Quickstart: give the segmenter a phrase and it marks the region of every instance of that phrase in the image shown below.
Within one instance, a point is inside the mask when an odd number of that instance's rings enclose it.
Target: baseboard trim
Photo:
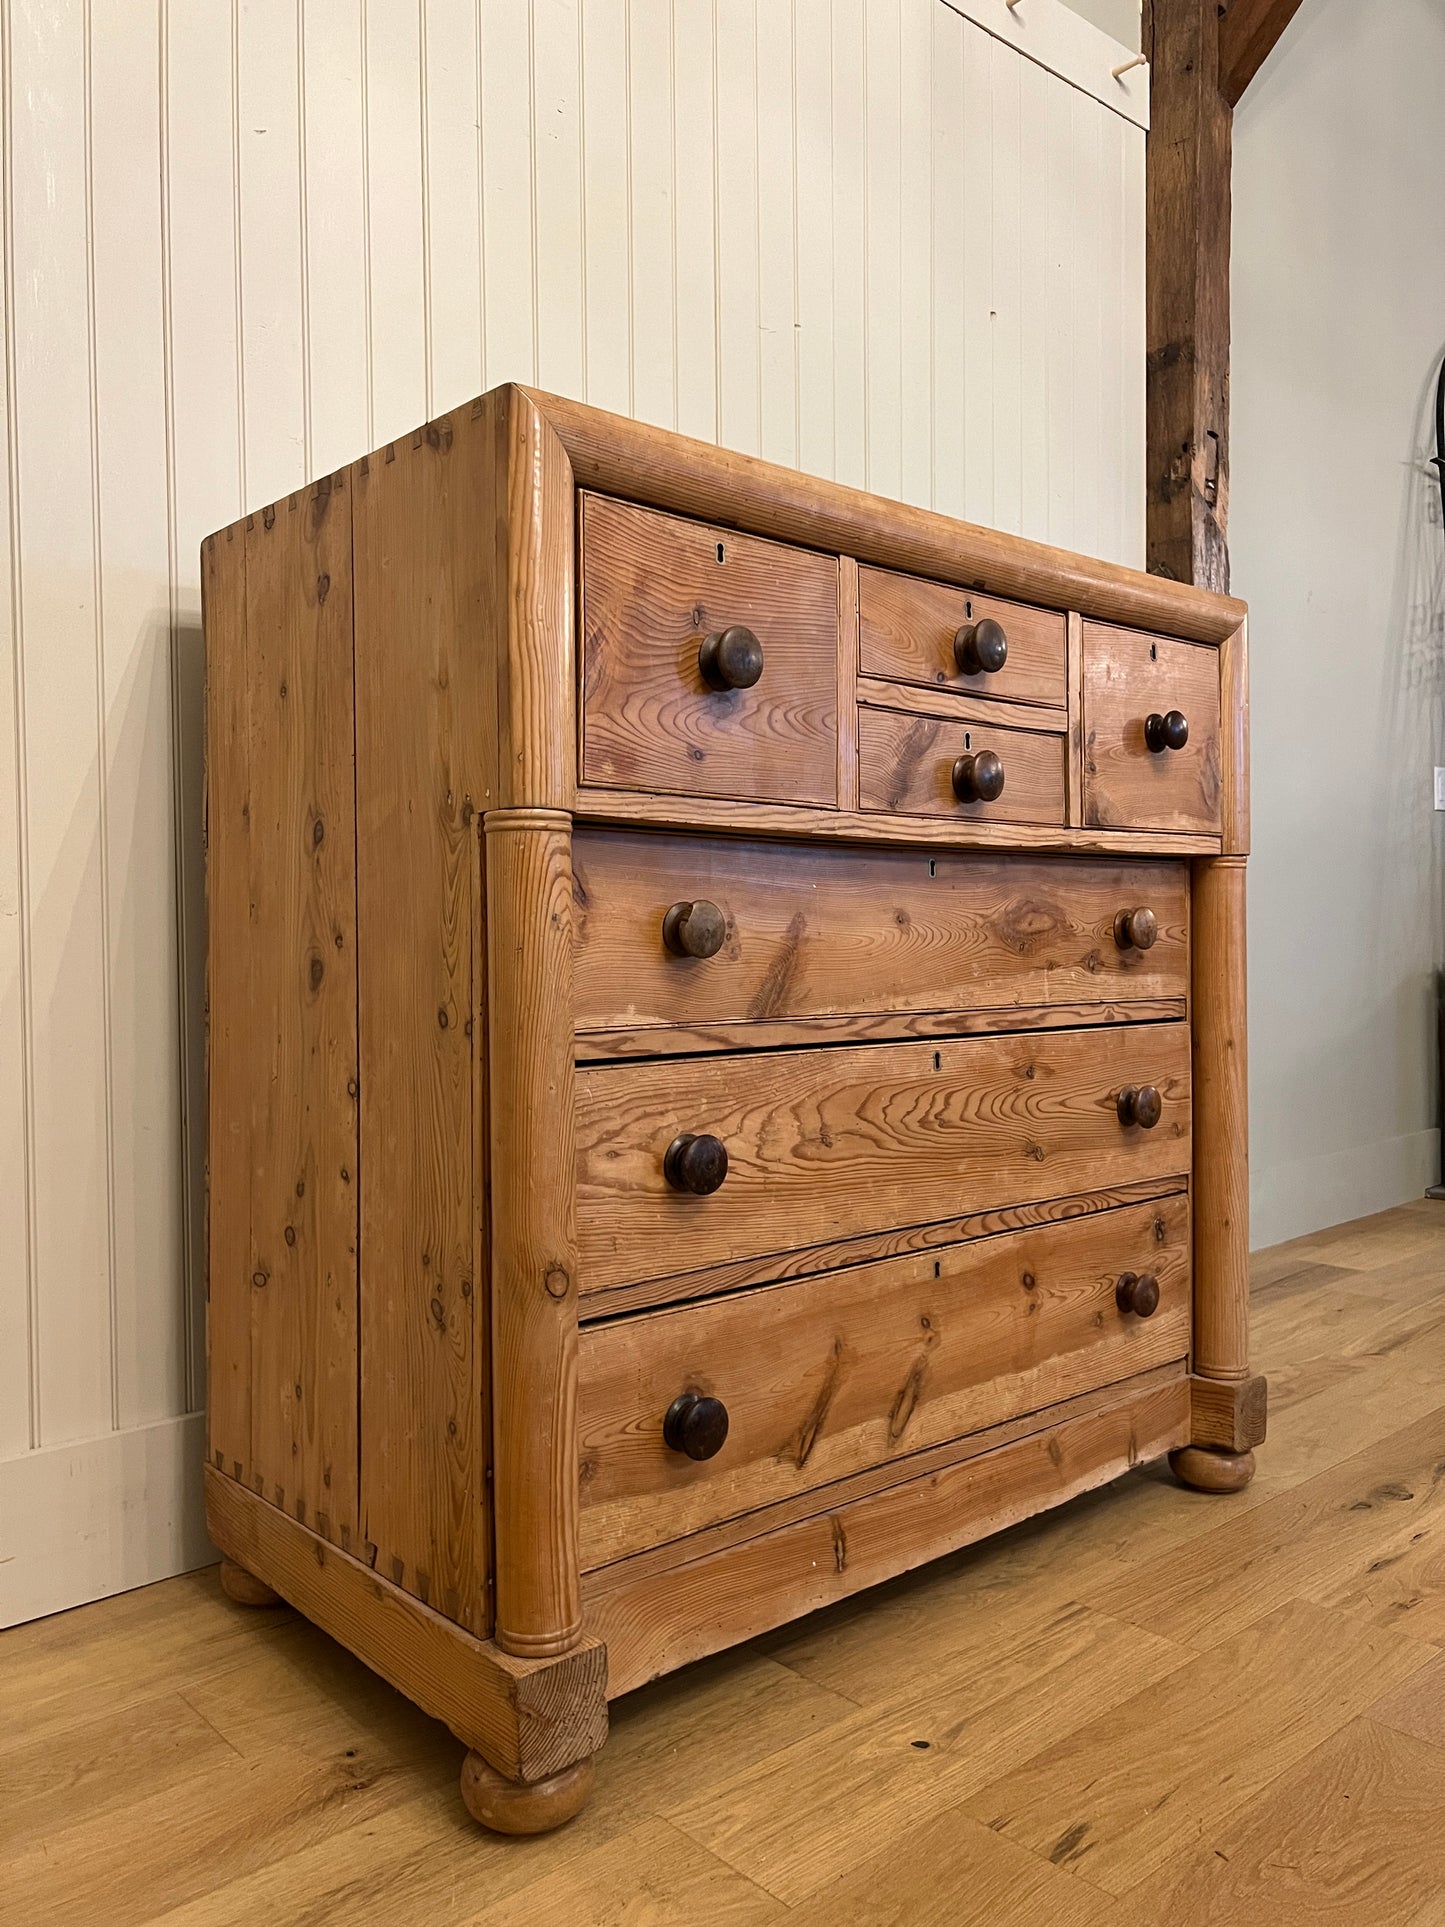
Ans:
[[[1440,1174],[1440,1131],[1428,1130],[1314,1157],[1269,1165],[1256,1164],[1253,1174],[1251,1208],[1251,1245],[1256,1250],[1361,1217],[1422,1196]]]
[[[192,1414],[0,1461],[0,1629],[204,1566],[218,1557],[206,1537],[203,1494],[204,1414]]]

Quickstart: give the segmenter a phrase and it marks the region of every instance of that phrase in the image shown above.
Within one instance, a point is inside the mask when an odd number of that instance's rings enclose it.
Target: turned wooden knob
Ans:
[[[697,1196],[705,1196],[717,1191],[727,1177],[729,1156],[721,1140],[709,1134],[683,1134],[674,1139],[666,1151],[663,1166],[665,1179],[674,1189]]]
[[[1117,1110],[1120,1123],[1124,1125],[1137,1125],[1145,1129],[1153,1129],[1162,1117],[1162,1096],[1156,1087],[1146,1085],[1141,1087],[1125,1087],[1118,1093]]]
[[[1152,947],[1157,937],[1157,920],[1154,912],[1146,906],[1129,911],[1121,911],[1115,916],[1114,931],[1116,944],[1122,950],[1133,948],[1146,950]]]
[[[665,946],[673,955],[704,959],[714,957],[721,948],[726,934],[726,918],[718,906],[707,900],[675,902],[665,913],[661,930]]]
[[[1165,714],[1151,713],[1146,719],[1144,727],[1147,747],[1152,753],[1161,753],[1166,750],[1181,750],[1188,742],[1189,729],[1186,717],[1179,710],[1171,710]]]
[[[764,664],[762,646],[752,631],[739,624],[705,637],[699,648],[699,667],[704,680],[712,689],[720,691],[751,688],[760,680]]]
[[[1142,1319],[1151,1316],[1158,1307],[1160,1294],[1157,1278],[1150,1274],[1137,1275],[1131,1272],[1126,1272],[1119,1277],[1116,1286],[1116,1302],[1121,1313],[1131,1313]]]
[[[960,628],[956,633],[954,648],[956,662],[961,674],[972,675],[995,673],[1003,667],[1007,659],[1008,648],[1006,632],[998,622],[988,617]]]
[[[952,781],[954,792],[960,802],[992,802],[1000,796],[1004,788],[1005,776],[1002,761],[996,753],[986,750],[961,756],[953,764]]]
[[[674,1399],[663,1420],[663,1438],[668,1448],[698,1462],[710,1459],[720,1451],[728,1436],[729,1415],[725,1404],[719,1399],[690,1391]]]

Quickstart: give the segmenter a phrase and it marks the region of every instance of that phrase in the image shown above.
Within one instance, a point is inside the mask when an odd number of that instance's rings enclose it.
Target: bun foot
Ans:
[[[223,1591],[236,1603],[251,1607],[273,1607],[285,1604],[280,1595],[243,1567],[228,1559],[223,1558],[220,1565],[220,1581]]]
[[[1181,1482],[1200,1491],[1212,1493],[1233,1493],[1244,1490],[1255,1474],[1255,1458],[1252,1450],[1236,1453],[1192,1445],[1171,1451],[1169,1458],[1172,1471]]]
[[[593,1761],[590,1756],[548,1779],[527,1785],[503,1778],[479,1753],[468,1751],[460,1775],[461,1798],[472,1817],[489,1830],[508,1835],[541,1834],[563,1825],[577,1814],[591,1795],[594,1779]]]

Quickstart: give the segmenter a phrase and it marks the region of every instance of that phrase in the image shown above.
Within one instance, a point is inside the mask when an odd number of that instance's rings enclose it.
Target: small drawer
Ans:
[[[1183,1194],[1072,1220],[582,1329],[579,1363],[580,1536],[583,1567],[590,1568],[1184,1358],[1190,1338],[1189,1213]]]
[[[691,795],[831,806],[837,801],[838,563],[832,558],[588,494],[581,498],[582,701],[580,774],[584,783]]]
[[[1066,736],[932,718],[867,705],[859,710],[858,742],[860,805],[863,811],[1033,825],[1062,826],[1066,819]]]
[[[1188,986],[1187,879],[1184,861],[1082,859],[949,851],[885,850],[700,837],[578,825],[573,840],[578,1050],[605,1034],[608,1055],[705,1048],[720,1028],[756,1024],[759,1042],[774,1041],[779,1023],[860,1017],[892,1024],[894,1036],[916,1027],[945,1030],[950,1011],[997,1011],[1002,1021],[1018,1007],[1102,1005],[1114,1018],[1173,999],[1182,1012]]]
[[[1084,714],[1085,736],[1083,787],[1086,824],[1092,827],[1218,833],[1221,822],[1220,720],[1221,708],[1219,657],[1217,649],[1095,624],[1084,624]],[[1188,739],[1179,741],[1181,721]]]
[[[917,1041],[585,1066],[576,1071],[577,1213],[582,1293],[874,1232],[1127,1183],[1179,1177],[1190,1170],[1189,1035],[1181,1022]]]
[[[859,570],[859,626],[860,672],[866,676],[1060,708],[1067,704],[1066,618],[1060,613],[980,595],[917,578],[861,566]]]

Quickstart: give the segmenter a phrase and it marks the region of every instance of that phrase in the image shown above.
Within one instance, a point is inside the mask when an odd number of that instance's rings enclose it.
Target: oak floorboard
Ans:
[[[1215,1923],[1259,1921],[1274,1927],[1407,1927],[1445,1891],[1445,1839],[1437,1820],[1445,1800],[1445,1752],[1361,1716],[1323,1743],[1225,1827],[1176,1857],[1131,1892],[1117,1917],[1120,1927],[1215,1927]]]
[[[289,1609],[253,1613],[225,1599],[211,1570],[0,1633],[0,1912],[7,1927],[150,1927],[425,1923],[722,1920],[957,1927],[1294,1927],[1295,1922],[1445,1927],[1445,1873],[1432,1816],[1445,1802],[1445,1531],[1445,1207],[1422,1201],[1255,1256],[1253,1365],[1270,1379],[1269,1433],[1252,1486],[1229,1499],[1182,1491],[1162,1466],[1143,1467],[1060,1509],[616,1701],[592,1803],[561,1832],[528,1842],[490,1838],[466,1819],[456,1792],[461,1746]]]
[[[1242,1807],[1385,1692],[1428,1664],[1432,1648],[1392,1629],[1377,1628],[1294,1599],[1029,1760],[964,1803],[973,1816],[1057,1865],[1068,1865],[1103,1890],[1120,1896]]]

